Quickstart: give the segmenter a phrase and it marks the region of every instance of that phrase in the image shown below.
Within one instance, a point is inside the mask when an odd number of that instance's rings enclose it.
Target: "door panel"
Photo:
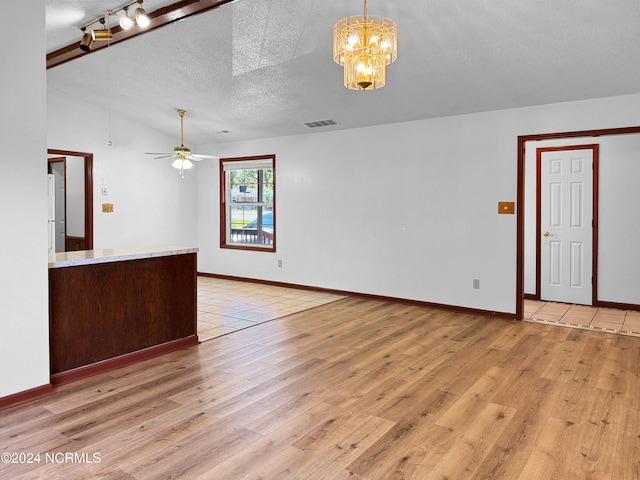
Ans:
[[[570,265],[571,267],[569,283],[571,287],[577,288],[581,288],[585,286],[584,281],[584,274],[583,270],[584,262],[583,242],[571,242],[569,247],[571,256],[570,261]]]
[[[540,298],[543,300],[592,305],[592,271],[593,233],[592,229],[593,209],[593,150],[589,148],[573,148],[567,149],[538,149],[538,163],[540,183],[540,223],[539,228],[541,236],[540,257]]]
[[[64,252],[66,241],[66,203],[65,180],[65,161],[56,161],[49,163],[51,171],[54,177],[55,195],[55,252]]]
[[[48,253],[51,254],[55,253],[55,180],[53,174],[49,173],[48,176]]]
[[[549,266],[549,273],[548,275],[549,279],[548,281],[551,286],[560,287],[561,285],[561,268],[562,262],[561,253],[562,255],[561,243],[556,241],[549,241],[549,258],[547,262]]]

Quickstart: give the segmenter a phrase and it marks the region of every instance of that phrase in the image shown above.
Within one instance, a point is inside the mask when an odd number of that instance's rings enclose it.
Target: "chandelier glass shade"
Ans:
[[[367,16],[366,0],[364,0],[364,14],[360,16],[353,16],[345,18],[336,23],[333,30],[333,57],[335,62],[344,67],[344,84],[346,88],[354,90],[378,89],[384,86],[386,81],[386,66],[397,59],[397,26],[393,20],[378,16]]]

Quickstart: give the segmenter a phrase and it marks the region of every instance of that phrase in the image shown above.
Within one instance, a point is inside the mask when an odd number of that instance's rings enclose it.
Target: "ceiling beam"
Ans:
[[[86,53],[80,49],[80,39],[75,43],[68,45],[46,55],[46,65],[47,69],[54,67],[122,41],[127,40],[164,26],[207,11],[217,8],[235,0],[183,0],[164,7],[147,14],[150,20],[150,25],[143,29],[137,28],[125,30],[118,25],[112,28],[112,39],[108,42],[94,42],[90,51]],[[81,37],[80,30],[78,36]]]

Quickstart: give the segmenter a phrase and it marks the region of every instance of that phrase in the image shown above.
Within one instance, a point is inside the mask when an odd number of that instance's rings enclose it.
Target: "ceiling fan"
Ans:
[[[219,159],[218,156],[198,154],[191,152],[190,148],[184,146],[184,117],[186,114],[186,110],[178,110],[177,112],[180,117],[181,129],[181,145],[174,148],[173,153],[159,153],[145,152],[145,154],[154,155],[158,155],[155,159],[169,158],[172,157],[176,159],[172,164],[173,167],[180,170],[181,177],[184,178],[184,170],[194,167],[192,161],[200,161],[204,159]]]

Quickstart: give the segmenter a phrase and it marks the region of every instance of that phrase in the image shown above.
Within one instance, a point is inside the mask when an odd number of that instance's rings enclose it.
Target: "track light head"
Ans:
[[[105,18],[100,18],[100,22],[104,28],[101,30],[92,30],[91,35],[93,41],[104,41],[112,39],[112,34],[111,30],[106,27],[106,22]]]
[[[93,41],[104,41],[111,40],[112,38],[112,33],[110,29],[103,29],[101,30],[92,30],[91,36]]]
[[[128,15],[128,8],[130,7],[123,7],[123,15],[120,20],[119,23],[121,27],[122,28],[126,30],[132,28],[136,23],[134,19]]]
[[[135,20],[138,26],[145,28],[150,24],[150,20],[148,17],[146,12],[143,7],[143,0],[138,1],[139,7],[135,11],[134,16],[135,14]]]
[[[82,28],[83,35],[80,44],[80,49],[85,52],[89,52],[91,50],[91,46],[93,41],[92,36],[88,33],[86,33],[86,28]]]

